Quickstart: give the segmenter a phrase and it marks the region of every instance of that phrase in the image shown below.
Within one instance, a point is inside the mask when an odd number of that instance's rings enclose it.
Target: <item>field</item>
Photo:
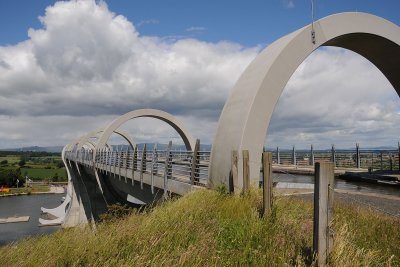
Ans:
[[[17,187],[17,181],[21,182],[18,186],[22,186],[25,181],[26,176],[32,180],[45,180],[53,182],[62,182],[67,180],[65,168],[60,156],[59,153],[35,152],[5,151],[0,151],[0,185],[5,185],[9,187]]]
[[[26,174],[30,179],[34,178],[35,179],[41,179],[45,180],[46,179],[52,178],[56,175],[56,173],[59,178],[66,179],[66,175],[65,168],[54,169],[34,168],[21,168],[21,173],[25,178]]]
[[[106,220],[95,227],[79,227],[61,230],[51,235],[33,238],[0,248],[3,266],[36,266],[38,262],[43,266],[315,266],[315,259],[312,253],[312,202],[293,197],[275,197],[272,211],[267,217],[260,217],[259,211],[262,204],[260,191],[255,189],[243,196],[227,194],[209,190],[201,190],[190,193],[178,199],[168,201],[145,211],[134,211],[129,215]],[[334,246],[329,261],[329,266],[400,266],[400,248],[398,244],[400,237],[400,220],[377,212],[356,206],[336,203],[334,225]]]

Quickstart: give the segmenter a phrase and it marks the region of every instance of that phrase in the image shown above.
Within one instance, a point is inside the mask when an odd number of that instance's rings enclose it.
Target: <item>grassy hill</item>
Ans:
[[[311,249],[312,245],[312,202],[292,197],[275,197],[273,212],[264,218],[260,218],[258,210],[261,206],[261,194],[257,189],[244,196],[234,196],[207,190],[199,190],[178,199],[166,202],[150,210],[143,212],[134,212],[128,216],[98,224],[95,228],[81,227],[61,230],[51,235],[25,240],[18,243],[0,248],[1,262],[2,266],[273,266],[296,265],[303,266],[313,264]],[[400,220],[368,210],[342,204],[335,207],[335,245],[330,261],[330,266],[381,266],[389,264],[396,266],[400,266]]]

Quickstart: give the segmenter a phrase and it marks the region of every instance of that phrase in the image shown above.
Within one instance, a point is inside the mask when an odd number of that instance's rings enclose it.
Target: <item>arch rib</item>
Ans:
[[[193,150],[196,140],[192,136],[185,128],[182,123],[178,121],[175,117],[168,113],[160,110],[152,109],[139,109],[127,113],[119,117],[113,121],[110,125],[106,127],[104,131],[100,137],[98,142],[96,148],[100,149],[104,147],[107,142],[113,131],[117,130],[121,125],[130,120],[136,118],[142,117],[155,118],[165,122],[175,129],[181,137],[184,143],[187,150]]]
[[[311,24],[277,40],[261,52],[247,68],[236,83],[222,111],[212,148],[211,163],[209,173],[211,186],[228,183],[232,150],[238,150],[240,156],[242,150],[249,150],[250,158],[250,173],[252,181],[258,181],[262,151],[267,130],[274,108],[286,84],[299,65],[316,49],[321,46],[335,46],[345,48],[360,54],[373,63],[387,77],[400,97],[400,27],[382,18],[364,13],[342,13],[326,17],[314,23],[314,28],[316,39],[315,45],[311,41]],[[239,168],[239,182],[235,187],[242,188],[243,169]],[[242,162],[241,156],[238,164]]]

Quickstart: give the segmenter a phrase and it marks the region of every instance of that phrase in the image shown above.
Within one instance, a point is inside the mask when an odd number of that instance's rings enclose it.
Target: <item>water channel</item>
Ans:
[[[0,218],[15,216],[30,216],[29,222],[14,223],[4,224],[0,224],[0,246],[30,236],[52,233],[61,227],[57,226],[38,227],[38,219],[40,216],[40,207],[53,208],[60,205],[63,194],[43,194],[41,195],[34,195],[7,197],[0,197]],[[400,189],[395,187],[359,182],[351,182],[339,179],[335,179],[335,188],[355,191],[363,193],[375,193],[396,196],[400,197]],[[296,175],[288,174],[281,174],[273,173],[273,182],[290,183],[313,184],[314,180],[313,176]]]

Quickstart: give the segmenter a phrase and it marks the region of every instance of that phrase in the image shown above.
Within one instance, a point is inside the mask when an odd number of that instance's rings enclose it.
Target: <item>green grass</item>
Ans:
[[[146,212],[136,212],[122,219],[116,219],[98,224],[95,229],[88,227],[79,227],[61,230],[51,235],[33,238],[0,248],[1,262],[3,266],[289,266],[298,266],[313,265],[311,249],[312,243],[312,203],[309,201],[285,197],[275,198],[273,211],[264,218],[260,218],[258,210],[261,206],[261,192],[254,190],[245,196],[231,196],[208,190],[199,190],[176,200],[166,202]],[[367,210],[350,206],[336,205],[335,210],[335,243],[329,266],[400,266],[399,254],[400,220]]]
[[[57,173],[59,178],[66,178],[65,168],[55,169],[34,168],[21,168],[21,173],[25,178],[25,173],[27,174],[29,178],[47,179],[53,177]]]

